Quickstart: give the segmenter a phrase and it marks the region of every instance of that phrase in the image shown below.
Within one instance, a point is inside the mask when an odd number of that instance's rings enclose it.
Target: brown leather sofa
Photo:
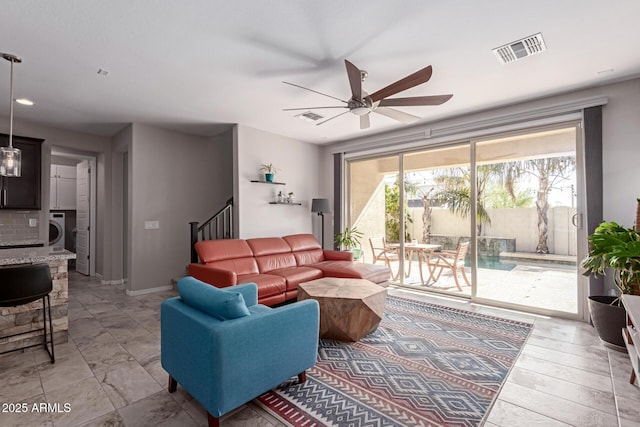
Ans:
[[[385,266],[353,262],[353,255],[349,252],[323,250],[312,234],[297,234],[282,237],[212,240],[196,242],[195,248],[200,260],[198,264],[193,263],[189,265],[189,275],[217,287],[225,287],[252,282],[258,284],[258,302],[267,305],[274,305],[297,297],[297,287],[300,283],[324,277],[359,278],[369,280],[375,283],[384,283],[390,278],[390,269]]]

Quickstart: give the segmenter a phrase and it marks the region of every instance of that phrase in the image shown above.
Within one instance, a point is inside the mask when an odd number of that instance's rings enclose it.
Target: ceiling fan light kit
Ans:
[[[13,97],[13,67],[15,63],[21,63],[22,59],[14,55],[6,53],[1,53],[2,57],[11,63],[10,72],[10,115],[9,136],[8,147],[0,147],[0,175],[8,177],[21,177],[21,151],[12,145],[13,139],[13,106],[14,102]]]
[[[349,112],[360,118],[360,129],[366,129],[370,128],[370,113],[374,112],[401,122],[405,124],[414,123],[421,118],[389,107],[428,106],[440,105],[449,100],[453,95],[444,95],[398,98],[387,98],[389,97],[429,81],[433,71],[431,66],[426,67],[387,86],[371,94],[363,90],[362,84],[368,75],[367,71],[361,70],[345,58],[345,64],[351,91],[351,98],[346,100],[295,84],[287,82],[283,83],[340,101],[345,105],[316,107],[294,108],[285,109],[282,111],[343,108],[348,110],[315,124],[320,125],[343,115]]]

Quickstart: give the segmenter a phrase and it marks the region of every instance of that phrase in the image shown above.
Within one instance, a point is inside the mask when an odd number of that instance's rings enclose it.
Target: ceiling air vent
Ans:
[[[492,50],[500,62],[504,64],[516,61],[525,57],[530,56],[545,51],[546,47],[541,33],[536,34],[508,44],[494,49]]]
[[[296,115],[299,119],[307,121],[317,121],[323,118],[324,117],[320,115],[312,112],[313,111],[306,111],[306,112]]]

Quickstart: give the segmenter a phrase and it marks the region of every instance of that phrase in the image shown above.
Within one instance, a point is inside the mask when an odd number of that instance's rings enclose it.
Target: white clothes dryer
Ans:
[[[64,249],[65,245],[65,213],[61,212],[50,212],[49,231],[49,246]]]

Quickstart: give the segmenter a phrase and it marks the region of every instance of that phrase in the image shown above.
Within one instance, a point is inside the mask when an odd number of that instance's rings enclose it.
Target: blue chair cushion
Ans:
[[[205,283],[190,276],[179,279],[177,286],[178,292],[184,303],[200,311],[220,320],[228,320],[251,315],[248,309],[241,293],[230,290],[221,289],[209,284]]]

